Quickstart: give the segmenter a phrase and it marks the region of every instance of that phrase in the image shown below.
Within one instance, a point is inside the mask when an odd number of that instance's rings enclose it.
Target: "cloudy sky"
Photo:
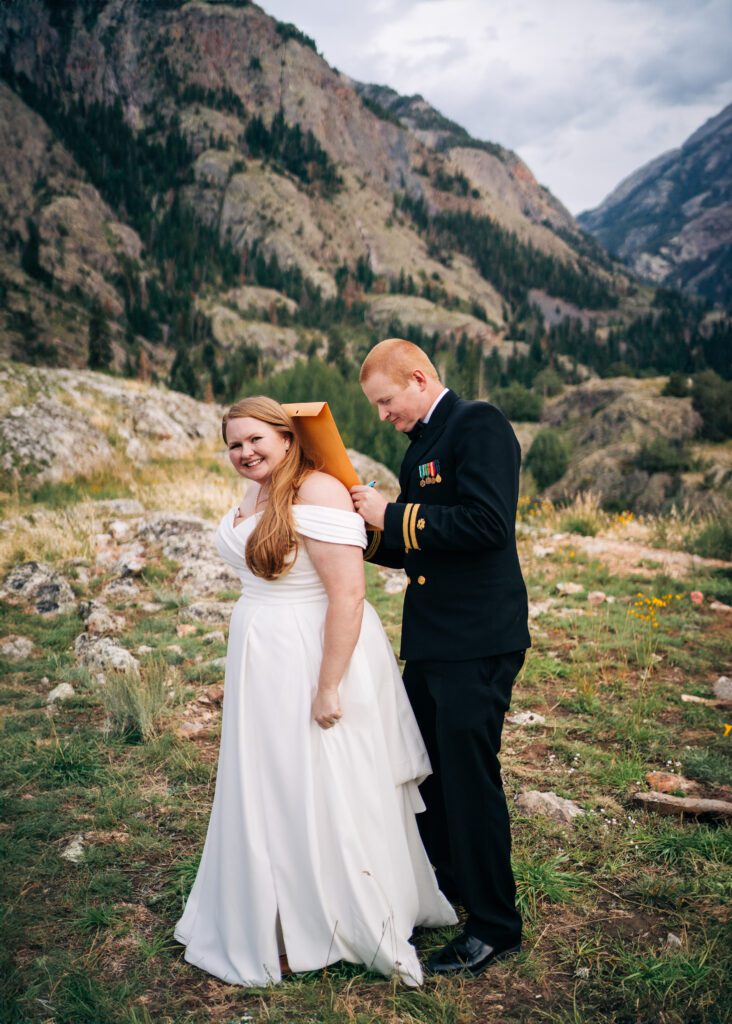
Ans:
[[[258,0],[268,13],[297,25],[314,39],[327,62],[358,80],[389,85],[404,94],[420,93],[444,114],[466,127],[474,136],[503,144],[517,152],[542,182],[575,214],[598,204],[625,176],[663,152],[681,144],[695,129],[732,101],[732,3],[728,0],[355,0]]]

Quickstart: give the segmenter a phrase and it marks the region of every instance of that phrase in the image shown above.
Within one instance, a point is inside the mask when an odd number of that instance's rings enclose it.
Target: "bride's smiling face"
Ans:
[[[251,417],[241,417],[229,420],[226,427],[226,434],[229,457],[236,471],[245,478],[263,485],[270,479],[273,471],[285,458],[291,443],[289,435],[278,431],[271,425]]]

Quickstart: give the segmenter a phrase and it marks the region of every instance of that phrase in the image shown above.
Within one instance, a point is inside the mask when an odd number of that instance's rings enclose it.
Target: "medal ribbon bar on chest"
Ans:
[[[429,484],[434,484],[439,483],[443,480],[440,474],[440,464],[438,460],[434,460],[418,466],[418,472],[420,479],[420,486],[424,487]]]

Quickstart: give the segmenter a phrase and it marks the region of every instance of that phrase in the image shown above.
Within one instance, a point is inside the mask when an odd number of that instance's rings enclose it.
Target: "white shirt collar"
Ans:
[[[438,404],[444,396],[448,392],[449,388],[445,387],[438,396],[425,416],[420,419],[423,424],[427,424]]]

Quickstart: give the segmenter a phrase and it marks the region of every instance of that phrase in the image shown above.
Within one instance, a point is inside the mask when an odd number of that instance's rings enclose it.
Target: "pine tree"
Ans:
[[[21,255],[21,266],[26,273],[49,286],[52,282],[52,275],[41,266],[40,259],[40,240],[38,228],[33,218],[28,218],[26,222],[28,234],[28,238]]]
[[[97,299],[93,305],[88,328],[88,355],[87,364],[90,369],[97,370],[104,370],[110,367],[113,356],[109,326],[101,304]]]
[[[195,397],[198,391],[196,375],[186,349],[185,345],[179,344],[176,351],[176,355],[170,370],[169,385],[172,389],[186,393]]]

